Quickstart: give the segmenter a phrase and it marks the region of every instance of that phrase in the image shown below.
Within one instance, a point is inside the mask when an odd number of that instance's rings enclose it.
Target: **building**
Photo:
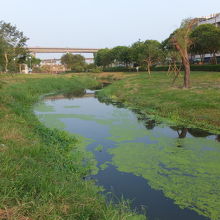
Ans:
[[[45,60],[41,60],[41,64],[40,65],[41,69],[45,72],[56,73],[65,72],[66,70],[65,66],[61,64],[60,59],[43,59]]]
[[[212,14],[212,15],[200,18],[199,19],[198,25],[205,24],[212,24],[216,26],[216,27],[220,27],[220,13],[216,13],[218,14]]]
[[[60,59],[43,59],[45,60],[41,60],[41,66],[48,65],[52,65],[50,66],[56,65],[60,65],[61,64]]]

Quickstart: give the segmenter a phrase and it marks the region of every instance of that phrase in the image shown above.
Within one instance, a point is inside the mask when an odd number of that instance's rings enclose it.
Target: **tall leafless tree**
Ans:
[[[189,58],[188,51],[192,43],[191,39],[190,38],[190,34],[193,28],[197,22],[197,19],[186,19],[188,20],[184,20],[181,25],[174,33],[171,39],[172,42],[175,47],[179,53],[181,57],[184,68],[184,88],[189,88],[190,86],[190,63]]]

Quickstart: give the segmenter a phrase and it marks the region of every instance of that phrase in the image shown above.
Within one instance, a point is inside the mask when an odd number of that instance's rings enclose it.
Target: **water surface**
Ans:
[[[131,206],[140,212],[146,212],[149,219],[174,220],[185,220],[220,219],[220,136],[196,129],[171,127],[159,123],[142,115],[125,108],[122,108],[109,104],[102,103],[91,94],[88,94],[83,97],[69,99],[62,96],[48,97],[41,103],[35,106],[35,112],[41,121],[48,127],[63,129],[69,132],[83,136],[90,139],[87,150],[93,152],[97,161],[97,172],[89,178],[94,178],[97,182],[97,184],[103,186],[108,197],[112,198],[116,201],[123,196],[123,198],[131,200]]]

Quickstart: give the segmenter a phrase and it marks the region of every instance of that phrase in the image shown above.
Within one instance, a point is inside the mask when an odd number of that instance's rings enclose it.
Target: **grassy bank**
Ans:
[[[0,163],[1,167],[0,172],[0,219],[8,219],[25,220],[36,219],[50,219],[52,220],[61,219],[139,219],[140,218],[131,213],[127,207],[123,204],[116,206],[106,203],[105,198],[99,194],[100,189],[92,182],[82,180],[90,171],[91,167],[89,162],[85,167],[81,163],[87,158],[87,154],[83,151],[80,141],[66,133],[62,131],[48,129],[39,122],[32,111],[33,104],[36,103],[41,95],[54,92],[61,92],[81,93],[83,89],[96,87],[98,82],[86,77],[72,77],[68,75],[64,77],[54,76],[41,76],[37,75],[27,76],[13,76],[0,76]]]
[[[125,103],[128,106],[139,109],[146,113],[164,118],[170,122],[184,126],[191,127],[197,127],[220,133],[220,73],[212,72],[191,72],[191,89],[181,89],[183,82],[183,78],[181,77],[176,81],[175,86],[171,86],[173,77],[167,76],[166,72],[153,72],[150,78],[147,73],[131,74],[127,74],[128,77],[114,83],[100,92],[98,96],[101,98],[108,98]]]

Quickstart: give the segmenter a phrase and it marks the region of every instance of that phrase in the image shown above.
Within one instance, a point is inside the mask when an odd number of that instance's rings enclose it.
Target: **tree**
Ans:
[[[146,40],[144,44],[145,47],[144,52],[145,59],[144,60],[147,64],[147,70],[150,76],[151,72],[151,66],[159,62],[161,59],[163,55],[163,53],[161,49],[161,45],[158,41],[154,40]]]
[[[123,46],[118,46],[112,49],[113,59],[119,63],[128,66],[128,64],[132,62],[132,58],[131,49],[129,47]]]
[[[147,70],[150,76],[151,72],[151,68],[152,66],[160,61],[163,55],[163,52],[161,48],[161,44],[158,41],[154,40],[147,40],[144,42],[139,41],[133,44],[132,47],[133,60],[138,66],[145,64],[147,65]]]
[[[113,63],[114,59],[114,55],[111,49],[105,48],[106,49],[102,49],[98,51],[95,55],[95,63],[98,67],[99,66],[105,67]]]
[[[6,72],[8,72],[8,67],[10,63],[15,62],[18,57],[27,53],[27,51],[25,48],[28,38],[24,36],[23,32],[17,30],[16,26],[11,25],[10,23],[6,23],[2,21],[0,21],[0,43],[1,59],[4,66],[5,73]]]
[[[183,21],[179,29],[178,29],[172,34],[171,39],[172,43],[179,53],[181,57],[183,65],[184,65],[184,86],[185,88],[189,88],[190,84],[190,64],[189,60],[188,51],[192,43],[191,38],[190,40],[190,35],[194,25],[196,24],[197,20],[195,19],[189,19]]]
[[[173,36],[173,34],[171,34],[170,37],[165,40],[161,43],[161,47],[163,51],[164,57],[164,59],[165,63],[169,65],[169,66],[168,70],[167,75],[173,74],[174,76],[173,83],[174,85],[175,81],[178,77],[180,75],[181,65],[179,67],[178,64],[181,64],[181,57],[179,53],[173,45],[171,41],[171,39]]]
[[[61,62],[66,68],[76,72],[83,72],[85,69],[86,64],[85,62],[85,58],[83,56],[79,55],[74,55],[70,53],[68,53],[64,55],[61,58]]]
[[[214,63],[217,64],[216,55],[216,54],[220,49],[220,29],[217,27],[211,24],[202,24],[204,25],[200,25],[195,28],[190,35],[191,38],[193,42],[192,49],[192,51],[200,55],[202,60],[204,59],[204,55],[207,53],[208,53],[212,54],[213,60]]]
[[[142,66],[144,65],[145,53],[145,49],[144,42],[143,42],[139,40],[140,41],[135,42],[131,47],[131,51],[132,61],[134,62],[135,66]]]

